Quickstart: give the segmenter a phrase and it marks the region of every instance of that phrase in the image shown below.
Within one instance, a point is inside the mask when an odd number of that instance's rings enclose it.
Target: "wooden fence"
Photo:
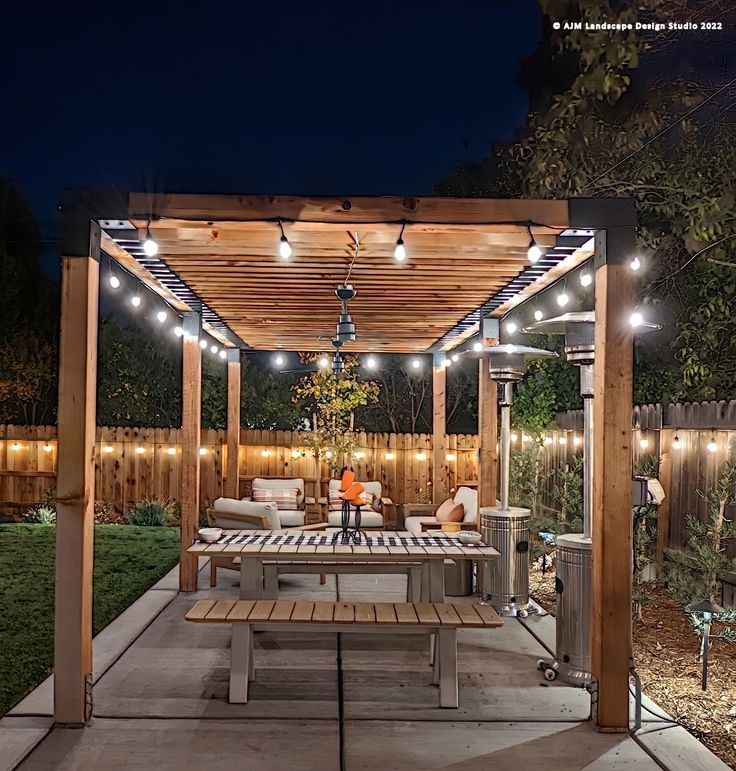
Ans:
[[[179,429],[114,428],[101,427],[97,429],[96,460],[96,498],[105,500],[123,512],[135,499],[150,496],[178,498],[181,452]],[[432,477],[432,436],[427,434],[397,434],[359,433],[352,465],[361,479],[382,481],[384,495],[399,503],[418,501],[421,490],[427,489]],[[44,490],[55,487],[57,447],[55,426],[8,426],[0,426],[0,506],[6,510],[25,506],[42,500]],[[242,430],[239,454],[239,473],[243,495],[249,480],[256,476],[305,478],[307,495],[318,497],[325,494],[330,473],[327,461],[317,463],[298,432]],[[222,495],[226,462],[225,431],[202,430],[201,451],[201,502],[207,503]],[[463,484],[477,485],[477,435],[447,435],[447,489]]]
[[[685,517],[690,512],[704,517],[707,507],[697,491],[712,488],[725,462],[736,459],[736,400],[667,406],[649,405],[635,408],[632,421],[635,472],[649,458],[662,458],[661,479],[667,493],[668,531],[665,545],[682,546],[686,538]],[[181,453],[179,429],[102,428],[97,428],[96,467],[96,496],[124,511],[133,500],[146,496],[178,497]],[[359,478],[381,480],[385,494],[397,503],[418,501],[419,491],[427,488],[432,475],[432,435],[363,433],[358,435],[357,457],[352,460]],[[55,487],[56,459],[56,427],[0,426],[0,511],[40,501],[44,489]],[[253,476],[298,476],[306,479],[307,495],[323,496],[330,471],[326,463],[317,463],[297,432],[242,430],[239,457],[241,492]],[[544,455],[545,483],[543,502],[551,508],[558,508],[552,493],[561,468],[582,451],[582,411],[559,414],[558,429],[545,435]],[[225,431],[202,430],[201,485],[202,503],[211,501],[222,494],[226,460]],[[448,435],[447,440],[448,490],[463,484],[477,484],[477,435]],[[514,447],[524,446],[524,435],[517,432]],[[726,516],[736,516],[732,506]]]

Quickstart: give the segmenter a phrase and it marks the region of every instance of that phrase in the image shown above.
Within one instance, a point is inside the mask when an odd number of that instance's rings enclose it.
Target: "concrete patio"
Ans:
[[[179,769],[183,768],[338,769],[338,715],[335,635],[331,634],[303,636],[261,635],[256,644],[257,677],[248,705],[227,704],[229,630],[224,626],[187,624],[182,617],[197,598],[236,596],[236,573],[221,570],[219,587],[192,595],[177,594],[172,572],[97,638],[93,721],[89,729],[51,729],[51,682],[43,684],[0,723],[0,745],[5,744],[5,767],[12,768],[10,747],[15,744],[16,761],[42,737],[18,767],[24,771],[88,769]],[[502,629],[491,632],[465,630],[459,638],[460,708],[442,711],[431,679],[426,639],[417,637],[350,635],[343,642],[346,767],[350,769],[516,769],[543,763],[546,769],[725,769],[724,765],[682,729],[659,721],[645,723],[640,746],[629,735],[598,733],[588,721],[589,696],[583,691],[542,680],[534,664],[546,651],[539,641],[549,641],[554,635],[554,619],[540,616],[525,623],[509,618]],[[404,600],[403,577],[340,576],[340,599]],[[281,580],[282,596],[333,600],[337,592],[333,576],[321,587],[316,576],[292,576]]]

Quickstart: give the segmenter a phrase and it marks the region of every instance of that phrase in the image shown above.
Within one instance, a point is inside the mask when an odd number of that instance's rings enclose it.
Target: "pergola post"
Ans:
[[[201,411],[201,349],[199,344],[201,332],[201,315],[196,312],[185,312],[182,318],[182,453],[180,495],[181,517],[181,533],[179,587],[181,592],[191,592],[197,589],[198,560],[196,555],[186,552],[196,538],[199,516],[200,477]]]
[[[54,666],[54,719],[57,724],[84,725],[91,715],[93,542],[94,528],[93,512],[94,490],[99,283],[100,229],[97,223],[91,223],[88,247],[62,257],[60,338],[59,349],[57,512],[56,532]]]
[[[227,424],[226,437],[227,457],[225,497],[239,499],[239,457],[240,433],[241,364],[240,348],[227,349]]]
[[[444,501],[448,495],[447,485],[448,473],[446,454],[446,368],[443,363],[445,354],[435,354],[433,358],[432,380],[433,428],[433,458],[432,473],[433,503],[438,504]]]
[[[629,726],[629,672],[632,654],[631,646],[632,522],[631,482],[632,472],[632,429],[633,331],[629,320],[633,307],[633,275],[629,265],[635,246],[634,226],[620,226],[598,231],[596,235],[595,278],[595,347],[593,457],[592,568],[592,671],[598,688],[593,700],[594,718],[599,729],[605,731],[627,731]]]
[[[478,475],[478,507],[495,506],[497,498],[497,469],[498,455],[497,450],[498,430],[497,426],[498,414],[497,387],[496,382],[492,380],[489,375],[490,356],[484,353],[479,359],[478,424],[479,445],[478,458],[479,462]]]

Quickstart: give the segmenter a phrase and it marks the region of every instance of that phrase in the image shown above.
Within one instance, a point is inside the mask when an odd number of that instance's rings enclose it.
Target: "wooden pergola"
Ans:
[[[379,197],[326,198],[131,194],[125,197],[77,191],[63,205],[62,295],[58,424],[58,493],[55,632],[55,720],[62,724],[84,724],[90,715],[92,656],[92,560],[98,304],[101,258],[112,259],[181,315],[183,368],[180,590],[197,589],[197,560],[185,551],[196,536],[198,522],[202,331],[214,337],[226,351],[228,380],[226,494],[237,497],[242,350],[325,351],[340,308],[333,292],[348,274],[358,293],[349,305],[359,338],[344,347],[350,352],[433,353],[433,489],[437,501],[445,497],[445,356],[474,336],[496,341],[490,319],[500,319],[520,303],[539,297],[591,259],[595,272],[596,348],[594,462],[593,627],[592,653],[597,692],[593,699],[596,723],[604,730],[627,730],[631,616],[631,421],[633,280],[628,264],[634,247],[635,211],[632,201],[615,199],[557,201]],[[497,387],[489,378],[487,357],[481,357],[479,387],[479,503],[492,506],[496,499]],[[393,250],[399,236],[406,243],[407,261],[394,261]],[[526,255],[532,235],[543,255],[533,265]],[[293,253],[288,260],[278,256],[281,234],[287,237]],[[159,246],[157,255],[147,255],[142,244],[149,233]]]

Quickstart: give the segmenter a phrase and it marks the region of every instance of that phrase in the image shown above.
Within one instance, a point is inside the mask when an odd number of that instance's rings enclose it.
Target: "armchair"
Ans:
[[[441,526],[435,515],[438,505],[430,504],[414,504],[410,503],[403,506],[404,528],[415,534],[419,534],[429,529],[435,529]],[[463,529],[478,529],[478,498],[477,491],[467,487],[459,487],[453,498],[453,503],[458,504],[463,503],[464,513],[462,524]]]
[[[380,481],[362,482],[366,492],[373,493],[373,504],[361,507],[361,527],[368,529],[382,529],[386,527],[395,525],[395,506],[390,498],[382,497],[382,486]],[[331,527],[341,527],[341,509],[330,509],[329,502],[329,493],[339,491],[340,480],[334,479],[328,482],[328,498],[319,498],[327,525]],[[351,507],[350,525],[354,527],[355,521],[354,515],[355,510]]]

